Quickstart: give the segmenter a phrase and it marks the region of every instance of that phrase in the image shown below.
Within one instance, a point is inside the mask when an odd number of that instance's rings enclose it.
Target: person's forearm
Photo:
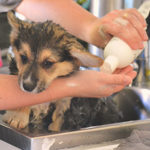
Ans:
[[[144,48],[143,41],[147,41],[148,38],[146,33],[144,29],[146,27],[146,23],[144,19],[140,13],[135,9],[117,10],[109,13],[101,18],[98,18],[83,8],[75,2],[72,0],[23,0],[23,1],[18,7],[16,10],[20,13],[26,16],[28,19],[39,22],[39,21],[54,20],[52,21],[59,24],[63,27],[69,32],[79,38],[87,42],[99,47],[104,48],[112,37],[113,36],[119,37],[120,38],[126,42],[132,49],[142,49]]]
[[[130,66],[115,73],[118,73],[113,75],[109,74],[106,74],[101,72],[89,70],[76,72],[75,74],[70,76],[71,77],[66,77],[55,79],[47,89],[40,93],[35,94],[22,91],[19,86],[18,84],[18,80],[17,76],[11,75],[5,75],[1,74],[0,77],[0,110],[8,109],[12,109],[26,106],[38,104],[45,102],[49,102],[53,101],[58,100],[65,97],[103,97],[110,96],[111,94],[121,90],[122,89],[127,85],[131,83],[136,74],[131,67],[132,66]]]
[[[95,30],[95,32],[92,31],[90,27],[91,26],[93,26],[93,23],[99,18],[97,18],[89,12],[86,10],[82,8],[82,7],[72,0],[23,0],[23,1],[19,6],[17,9],[18,12],[24,15],[29,19],[37,22],[49,20],[54,20],[52,21],[59,24],[63,27],[69,32],[75,36],[85,41],[95,45],[98,46],[103,42],[99,35],[98,31],[99,25],[98,27],[94,26],[93,30]],[[91,36],[94,35],[94,40]]]
[[[13,109],[19,107],[20,107],[37,104],[45,102],[49,102],[52,101],[68,96],[72,95],[72,91],[70,87],[68,93],[68,87],[66,86],[65,85],[66,80],[62,79],[58,79],[54,81],[53,82],[49,88],[42,92],[38,94],[36,94],[25,92],[21,90],[18,84],[18,80],[17,76],[11,75],[5,75],[1,74],[0,77],[0,110],[9,109]]]

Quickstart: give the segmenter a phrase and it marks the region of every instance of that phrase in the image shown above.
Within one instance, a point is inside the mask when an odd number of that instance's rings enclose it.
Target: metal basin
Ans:
[[[102,143],[105,142],[109,142],[122,139],[128,137],[131,133],[133,129],[145,129],[150,130],[150,125],[149,127],[150,121],[149,116],[150,94],[150,90],[146,89],[131,87],[133,88],[127,88],[122,91],[118,93],[113,97],[119,108],[125,116],[124,122],[110,124],[92,127],[70,132],[52,133],[50,133],[44,130],[36,130],[32,131],[29,129],[25,131],[21,132],[11,128],[5,124],[1,121],[0,122],[0,139],[21,149],[26,150],[43,150],[43,147],[44,147],[44,150],[56,150],[65,148],[69,148],[81,145],[94,144]],[[43,146],[48,145],[47,148]]]
[[[120,92],[115,95],[114,96],[113,98],[115,102],[116,102],[119,109],[120,110],[122,111],[124,117],[123,121],[137,120],[141,120],[149,118],[150,110],[150,90],[146,88],[130,87],[131,88],[126,88]]]

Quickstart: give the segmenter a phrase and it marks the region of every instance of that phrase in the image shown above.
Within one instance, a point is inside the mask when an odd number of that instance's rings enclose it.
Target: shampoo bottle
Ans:
[[[142,51],[143,50],[132,50],[128,45],[128,44],[119,38],[115,37],[114,36],[106,46],[104,50],[104,62],[100,69],[101,71],[109,73],[113,73],[116,68],[122,68],[127,66],[133,62]],[[143,3],[139,9],[139,11],[144,17],[145,18],[147,17],[150,10],[150,1],[147,1]],[[143,42],[145,47],[146,47],[147,43],[148,42]]]
[[[119,38],[115,37],[113,37],[109,43],[107,45],[104,50],[104,59],[105,57],[103,65],[101,67],[101,71],[109,73],[113,73],[116,68],[122,68],[127,66],[133,62],[142,51],[143,50],[132,50],[124,41]],[[144,42],[144,46],[146,46],[146,42]]]

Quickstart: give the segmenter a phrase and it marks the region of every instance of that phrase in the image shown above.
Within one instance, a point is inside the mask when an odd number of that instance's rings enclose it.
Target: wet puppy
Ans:
[[[10,36],[10,40],[11,44],[15,57],[10,64],[10,73],[18,75],[18,82],[22,90],[26,92],[39,93],[46,89],[51,83],[55,79],[59,77],[66,76],[78,70],[80,66],[93,67],[99,67],[104,62],[98,57],[93,55],[86,51],[86,50],[76,38],[70,34],[59,25],[49,21],[42,23],[37,23],[25,21],[20,20],[15,16],[13,12],[8,12],[8,19],[12,29]],[[45,103],[39,105],[28,107],[19,108],[15,110],[10,110],[3,116],[3,120],[13,127],[19,129],[25,128],[31,122],[39,123],[48,113],[50,107],[50,103]],[[64,121],[64,112],[70,108],[70,98],[63,98],[65,99],[58,100],[55,104],[55,109],[52,115],[52,121],[49,126],[49,130],[56,131],[60,130]],[[29,117],[32,116],[32,119]]]

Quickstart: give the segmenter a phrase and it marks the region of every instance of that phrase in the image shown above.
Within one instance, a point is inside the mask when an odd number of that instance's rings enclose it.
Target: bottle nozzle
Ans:
[[[107,58],[105,59],[103,64],[100,69],[100,71],[107,73],[111,73],[109,74],[113,73],[118,66],[118,64],[119,62],[117,57],[113,56],[107,56],[109,57],[105,57]]]

